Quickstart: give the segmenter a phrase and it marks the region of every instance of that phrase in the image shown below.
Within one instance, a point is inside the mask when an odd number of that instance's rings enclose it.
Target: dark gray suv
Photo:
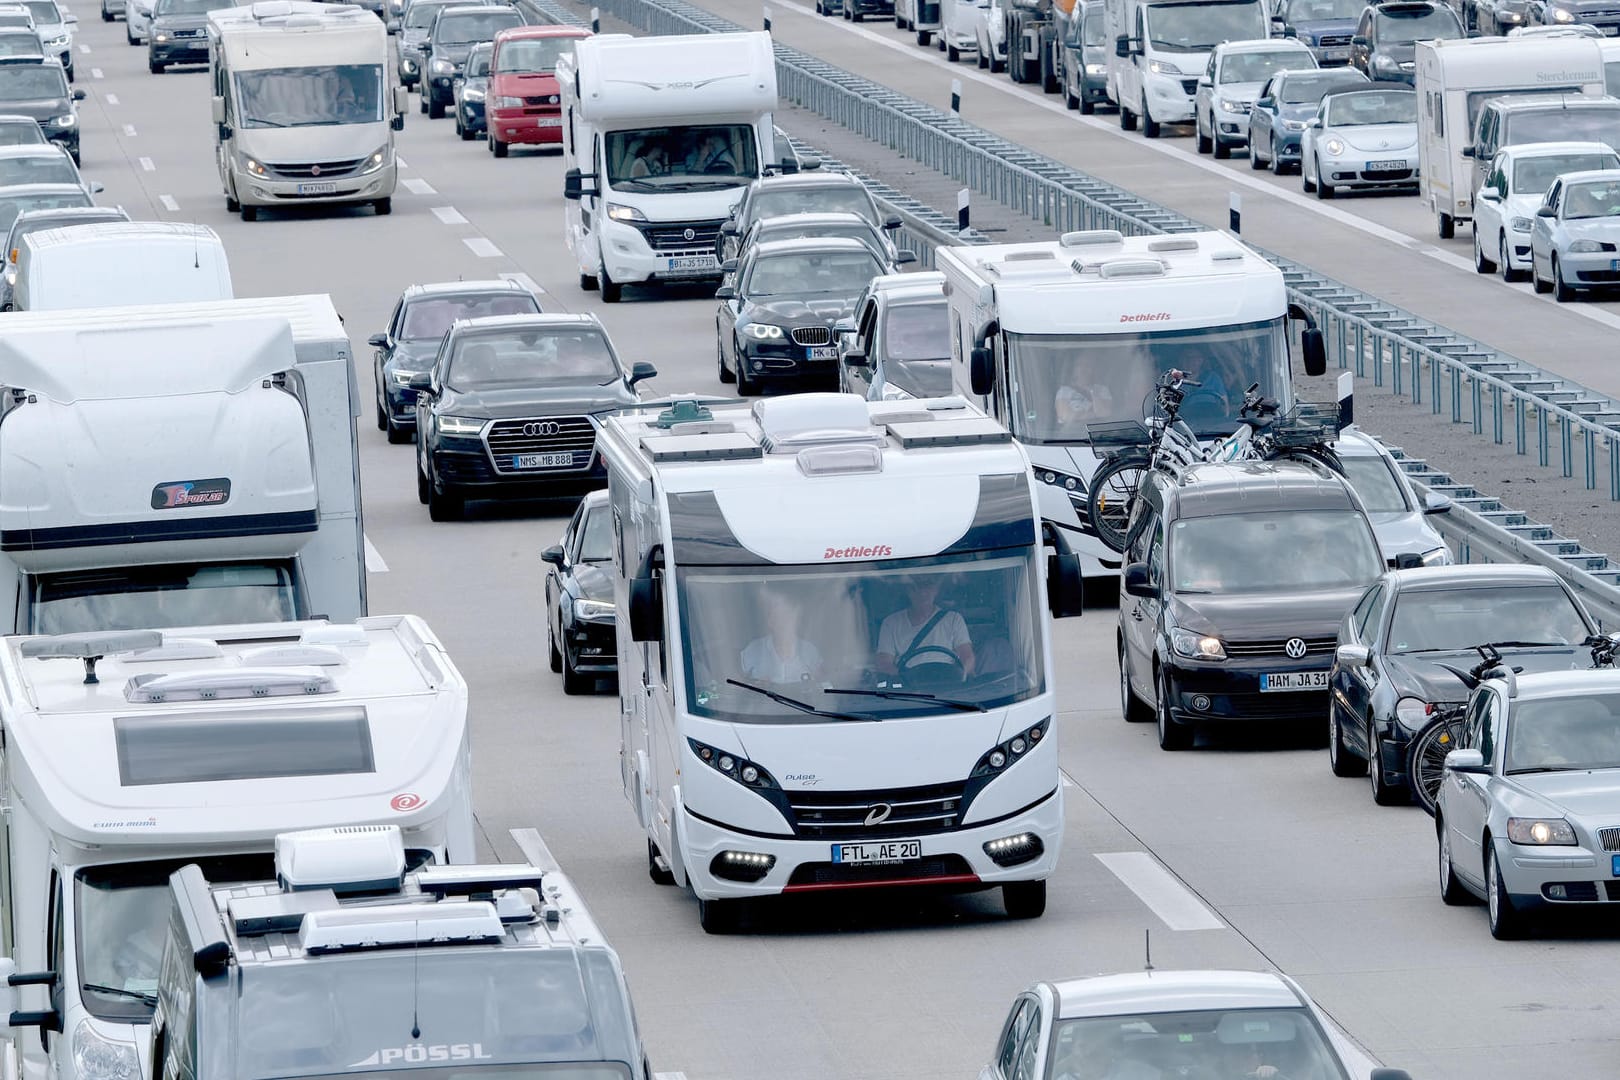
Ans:
[[[440,11],[422,48],[422,110],[434,119],[441,118],[454,103],[455,85],[474,45],[493,41],[498,31],[525,25],[524,19],[515,7],[505,4],[484,4],[446,7]]]

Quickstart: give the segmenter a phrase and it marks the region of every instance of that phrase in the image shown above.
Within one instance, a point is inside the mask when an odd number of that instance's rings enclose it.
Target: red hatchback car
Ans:
[[[495,38],[486,101],[487,136],[489,147],[495,157],[506,157],[510,145],[558,145],[562,142],[560,92],[554,73],[557,58],[578,39],[590,36],[588,30],[559,26],[527,26],[501,30]]]

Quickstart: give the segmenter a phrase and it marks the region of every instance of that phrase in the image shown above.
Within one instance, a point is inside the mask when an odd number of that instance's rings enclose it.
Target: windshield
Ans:
[[[534,297],[526,292],[501,292],[503,293],[421,297],[410,301],[406,305],[400,339],[408,341],[439,341],[456,320],[501,315],[539,314],[540,309]]]
[[[38,576],[33,579],[28,632],[38,634],[83,633],[100,630],[147,629],[239,623],[284,622],[302,616],[291,565],[281,562],[258,563],[179,564],[91,570]]]
[[[1403,489],[1387,462],[1379,455],[1341,453],[1340,458],[1347,478],[1362,501],[1367,513],[1403,513],[1411,510]]]
[[[790,253],[762,256],[754,261],[743,293],[752,298],[779,296],[830,295],[853,297],[860,293],[881,270],[873,256],[867,251]]]
[[[1449,8],[1437,6],[1425,13],[1412,15],[1393,16],[1386,13],[1376,13],[1376,39],[1380,45],[1405,44],[1418,41],[1459,38],[1464,36],[1460,23]]]
[[[1177,593],[1223,594],[1264,592],[1282,595],[1292,591],[1348,589],[1366,585],[1378,577],[1385,566],[1362,514],[1354,510],[1297,510],[1286,512],[1256,512],[1178,519],[1171,525],[1168,570]],[[1299,552],[1331,550],[1333,559],[1300,558]]]
[[[20,213],[28,210],[79,207],[86,207],[92,205],[89,195],[79,188],[57,194],[6,197],[0,192],[0,229],[9,230]]]
[[[1413,91],[1393,90],[1370,90],[1337,95],[1328,100],[1326,125],[1330,127],[1343,127],[1416,123],[1416,95]]]
[[[407,29],[425,30],[429,29],[440,11],[452,4],[456,0],[451,0],[447,3],[430,3],[420,1],[412,3],[406,13],[404,25]]]
[[[612,543],[611,512],[605,503],[587,510],[579,542],[579,560],[585,562],[606,562],[612,559]]]
[[[76,184],[80,182],[78,171],[69,158],[59,153],[51,154],[41,153],[37,156],[0,157],[0,187],[40,183]]]
[[[1528,772],[1620,768],[1620,694],[1600,692],[1535,700],[1518,700],[1511,713],[1503,772],[1510,774]]]
[[[11,100],[40,99],[65,99],[69,96],[64,72],[56,65],[36,64],[0,65],[0,98]]]
[[[1395,654],[1432,651],[1467,651],[1486,640],[1516,641],[1560,645],[1579,644],[1589,633],[1586,623],[1562,587],[1547,585],[1492,587],[1483,586],[1401,591],[1390,625],[1387,651]]]
[[[37,56],[42,54],[43,48],[38,35],[31,32],[21,33],[11,32],[0,34],[0,56]]]
[[[586,385],[605,385],[623,377],[605,334],[594,328],[561,328],[549,327],[480,332],[458,337],[445,379],[451,389],[461,391],[559,384]]]
[[[233,6],[232,0],[156,0],[153,11],[154,17],[169,15],[176,16],[187,16],[204,15],[215,10],[222,10]]]
[[[1261,5],[1257,2],[1220,2],[1143,6],[1143,12],[1151,45],[1156,49],[1179,52],[1206,52],[1218,44],[1229,41],[1263,39],[1269,35],[1269,28]]]
[[[1506,112],[1502,146],[1536,142],[1600,142],[1613,147],[1620,142],[1620,106],[1604,106],[1594,107],[1538,109],[1530,112]]]
[[[1366,0],[1289,0],[1285,8],[1285,22],[1291,25],[1309,22],[1357,19],[1366,7]]]
[[[879,718],[935,714],[941,707],[913,695],[930,694],[989,709],[1032,697],[1044,691],[1042,618],[1031,552],[1023,549],[883,563],[841,563],[811,566],[683,567],[678,571],[689,710],[698,715],[750,723],[820,723],[828,720],[727,681],[734,680],[784,694],[814,709]],[[895,697],[830,693],[835,689],[890,692]]]
[[[1058,1021],[1052,1035],[1048,1075],[1079,1077],[1276,1077],[1280,1080],[1344,1080],[1345,1074],[1313,1016],[1304,1007],[1134,1014]]]
[[[0,27],[14,27],[31,28],[33,23],[32,16],[22,12],[5,12],[0,14]]]
[[[610,186],[628,191],[676,191],[737,186],[758,176],[754,129],[746,124],[650,128],[610,132],[606,137],[604,149]]]
[[[42,26],[63,23],[63,17],[53,0],[23,0],[24,5],[29,11],[37,26]]]
[[[1280,96],[1284,104],[1316,104],[1328,93],[1352,90],[1359,86],[1367,85],[1367,79],[1342,72],[1320,75],[1294,75],[1282,80]]]
[[[1511,194],[1526,195],[1544,195],[1554,179],[1563,174],[1591,170],[1620,169],[1620,157],[1614,154],[1570,153],[1522,158],[1514,162]]]
[[[1190,371],[1203,386],[1189,390],[1179,414],[1200,436],[1215,437],[1231,433],[1247,385],[1258,382],[1262,393],[1289,405],[1291,397],[1283,319],[1274,320],[1216,328],[1084,336],[1005,334],[1011,426],[1015,436],[1028,443],[1082,443],[1091,440],[1091,425],[1143,420],[1155,410],[1154,383],[1164,371],[1175,368]]]
[[[1620,181],[1597,181],[1569,185],[1563,201],[1564,215],[1565,220],[1579,220],[1620,215]]]
[[[239,124],[245,128],[276,128],[371,123],[383,121],[383,77],[381,65],[343,65],[332,67],[297,67],[244,71],[237,74]]]
[[[885,314],[883,333],[883,349],[886,360],[948,360],[951,354],[947,304],[943,300],[936,303],[894,305]]]
[[[433,34],[435,43],[445,45],[467,44],[492,41],[496,33],[503,29],[523,25],[523,21],[516,11],[459,14],[445,13],[434,26]]]
[[[575,37],[543,37],[508,40],[501,42],[498,73],[540,73],[554,71],[558,57],[572,49]]]
[[[854,185],[842,184],[837,186],[815,187],[786,187],[757,192],[748,208],[751,218],[756,221],[767,218],[800,213],[850,212],[858,215],[875,225],[878,219],[873,201],[864,188]]]
[[[1223,84],[1246,83],[1262,83],[1279,71],[1295,68],[1307,68],[1316,66],[1306,50],[1280,50],[1273,52],[1236,52],[1227,56],[1221,64],[1219,82]]]

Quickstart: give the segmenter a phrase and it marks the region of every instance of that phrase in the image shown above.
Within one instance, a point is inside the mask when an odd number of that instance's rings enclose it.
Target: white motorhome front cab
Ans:
[[[167,924],[170,873],[194,862],[215,882],[273,880],[275,836],[291,830],[371,823],[399,825],[415,861],[472,862],[474,853],[466,684],[429,629],[414,616],[368,618],[355,625],[299,623],[6,639],[0,651],[0,716],[5,728],[0,764],[8,826],[0,840],[2,954],[25,973],[57,973],[21,995],[39,1030],[11,1029],[28,1080],[120,1080],[145,1076],[148,1036]]]
[[[1213,46],[1223,42],[1262,39],[1270,36],[1269,10],[1265,0],[1105,0],[1104,13],[1106,32],[1113,49],[1108,68],[1108,98],[1120,108],[1121,127],[1130,131],[1140,120],[1146,137],[1157,137],[1160,123],[1192,123],[1198,81],[1205,72]]]
[[[692,36],[633,38],[621,34],[583,38],[558,59],[556,74],[562,97],[565,174],[565,240],[576,258],[582,287],[600,287],[605,301],[618,301],[622,284],[654,283],[719,277],[718,230],[742,196],[742,189],[776,161],[772,115],[777,103],[775,60],[767,33],[748,32]]]
[[[1064,826],[1047,606],[1057,615],[1078,614],[1081,585],[1075,558],[1062,550],[1046,559],[1026,459],[1001,426],[957,398],[870,403],[854,395],[807,394],[730,407],[641,409],[607,418],[598,444],[610,462],[625,790],[649,839],[654,871],[694,890],[706,931],[730,928],[739,898],[879,885],[1002,886],[1009,913],[1028,918],[1044,911],[1045,880],[1055,868]]]
[[[1603,96],[1606,92],[1603,43],[1590,37],[1557,35],[1508,38],[1488,37],[1417,42],[1415,84],[1418,100],[1420,197],[1436,218],[1438,236],[1450,239],[1457,225],[1471,221],[1479,166],[1474,156],[1477,119],[1486,100],[1530,94],[1564,93]]]
[[[370,202],[379,213],[389,213],[397,178],[393,132],[402,129],[409,91],[390,85],[388,32],[376,14],[358,6],[290,0],[263,0],[252,5],[209,12],[208,33],[217,165],[228,210],[252,221],[259,208],[314,203]]]
[[[1214,232],[1128,238],[1113,230],[1064,234],[1058,241],[941,248],[936,257],[950,307],[953,384],[1008,427],[1032,460],[1043,520],[1068,533],[1087,576],[1117,575],[1121,557],[1101,543],[1090,523],[1087,492],[1099,460],[1125,443],[1146,441],[1145,420],[1154,413],[1156,380],[1168,369],[1182,369],[1204,384],[1187,395],[1180,416],[1203,438],[1231,433],[1247,386],[1254,384],[1288,408],[1292,403],[1287,320],[1310,318],[1302,309],[1290,307],[1281,271],[1227,234]],[[1303,333],[1304,371],[1314,376],[1326,369],[1321,334],[1312,325]]]

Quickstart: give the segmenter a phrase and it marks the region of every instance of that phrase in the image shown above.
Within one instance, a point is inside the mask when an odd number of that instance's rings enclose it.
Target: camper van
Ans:
[[[206,226],[178,222],[120,221],[42,230],[25,236],[18,248],[13,304],[20,311],[49,311],[233,299],[233,285],[225,249],[218,235]]]
[[[1194,122],[1194,98],[1214,47],[1223,42],[1267,38],[1271,28],[1266,0],[1104,0],[1105,25],[1112,48],[1108,70],[1108,99],[1119,107],[1120,128],[1133,131],[1139,122],[1146,138],[1158,138],[1161,125]]]

